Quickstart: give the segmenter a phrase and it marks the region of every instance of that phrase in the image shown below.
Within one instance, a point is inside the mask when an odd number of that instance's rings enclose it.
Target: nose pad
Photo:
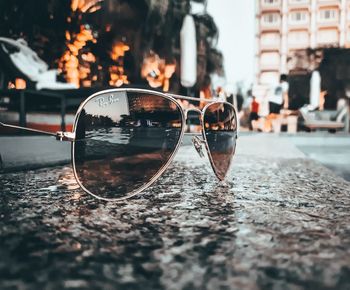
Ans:
[[[204,154],[202,148],[202,141],[196,136],[192,138],[192,142],[197,152],[202,159],[204,156]]]

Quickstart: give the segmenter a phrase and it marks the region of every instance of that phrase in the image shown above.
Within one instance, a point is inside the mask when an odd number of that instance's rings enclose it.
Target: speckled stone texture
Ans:
[[[240,153],[234,160],[233,176],[227,184],[218,184],[206,160],[199,158],[192,147],[184,146],[180,151],[177,159],[158,182],[143,194],[120,204],[99,201],[82,192],[76,184],[69,166],[0,175],[0,289],[161,289],[174,290],[185,289],[294,289],[350,289],[350,184],[323,167],[305,158],[283,158]]]

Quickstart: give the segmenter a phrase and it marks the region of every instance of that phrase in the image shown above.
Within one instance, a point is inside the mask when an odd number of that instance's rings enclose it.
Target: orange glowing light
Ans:
[[[88,62],[94,62],[96,61],[96,57],[90,52],[83,54],[82,55],[82,59]]]
[[[84,65],[80,64],[79,59],[80,54],[83,47],[90,41],[95,41],[92,31],[88,26],[81,25],[79,33],[75,35],[71,35],[68,31],[66,33],[67,49],[62,56],[59,63],[59,69],[64,72],[66,77],[67,81],[74,84],[79,88],[81,81],[84,86],[91,86],[91,80],[85,80],[91,72],[90,68],[88,63],[94,63],[96,60],[95,56],[90,52],[85,53],[81,54],[81,60],[86,63]]]
[[[113,45],[112,50],[110,55],[113,60],[118,60],[118,58],[123,57],[125,56],[125,52],[128,51],[129,51],[130,47],[122,42],[118,42]]]
[[[101,7],[102,6],[98,4],[101,2],[103,2],[103,0],[72,0],[71,3],[71,8],[73,12],[78,11],[78,10],[84,13],[88,12],[91,13],[92,13],[100,9]]]
[[[91,63],[96,63],[97,60],[94,54],[90,52],[86,47],[87,42],[97,43],[97,40],[91,28],[87,25],[81,25],[79,31],[75,33],[67,31],[65,33],[66,43],[67,49],[63,54],[59,61],[59,69],[65,76],[67,81],[74,84],[79,87],[80,85],[85,86],[91,86],[93,82],[98,80],[97,75],[92,75]],[[129,83],[127,76],[124,71],[124,56],[126,51],[130,50],[130,47],[126,44],[120,41],[114,43],[110,52],[110,56],[114,63],[108,68],[110,76],[109,84],[112,86],[119,86]],[[71,9],[73,13],[67,18],[67,22],[72,22],[77,16],[80,21],[82,18],[82,14],[92,13],[100,9],[101,9],[101,2],[105,0],[71,0]],[[112,27],[111,24],[106,24],[106,32],[111,31]],[[100,72],[104,68],[100,65],[95,65]]]
[[[14,83],[13,82],[9,82],[8,85],[8,89],[15,89],[16,87]]]
[[[18,89],[25,89],[26,87],[26,81],[20,78],[16,78],[15,83],[15,88]]]
[[[66,40],[70,41],[71,39],[71,37],[69,31],[66,31],[65,34]]]
[[[128,84],[129,82],[126,75],[124,73],[124,60],[125,52],[131,49],[130,48],[130,47],[124,43],[120,41],[117,41],[113,46],[111,50],[110,55],[111,59],[116,63],[114,65],[109,66],[110,78],[109,85],[119,87],[124,84]]]
[[[163,91],[168,91],[170,86],[170,79],[174,73],[176,69],[176,64],[175,62],[167,64],[165,60],[160,58],[159,55],[151,51],[148,56],[145,57],[143,63],[141,70],[141,76],[146,79],[151,87],[156,88],[162,87]]]

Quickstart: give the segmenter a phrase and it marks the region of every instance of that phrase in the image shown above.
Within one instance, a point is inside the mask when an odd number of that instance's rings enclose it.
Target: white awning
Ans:
[[[197,78],[197,51],[196,32],[194,20],[191,15],[186,15],[184,19],[180,34],[181,48],[181,84],[185,87],[191,87],[195,85]]]

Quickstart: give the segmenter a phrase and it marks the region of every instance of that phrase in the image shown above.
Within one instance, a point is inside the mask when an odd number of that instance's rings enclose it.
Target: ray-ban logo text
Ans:
[[[116,96],[112,94],[108,96],[98,97],[96,100],[96,102],[98,102],[99,107],[106,107],[110,105],[119,101],[119,98]]]

